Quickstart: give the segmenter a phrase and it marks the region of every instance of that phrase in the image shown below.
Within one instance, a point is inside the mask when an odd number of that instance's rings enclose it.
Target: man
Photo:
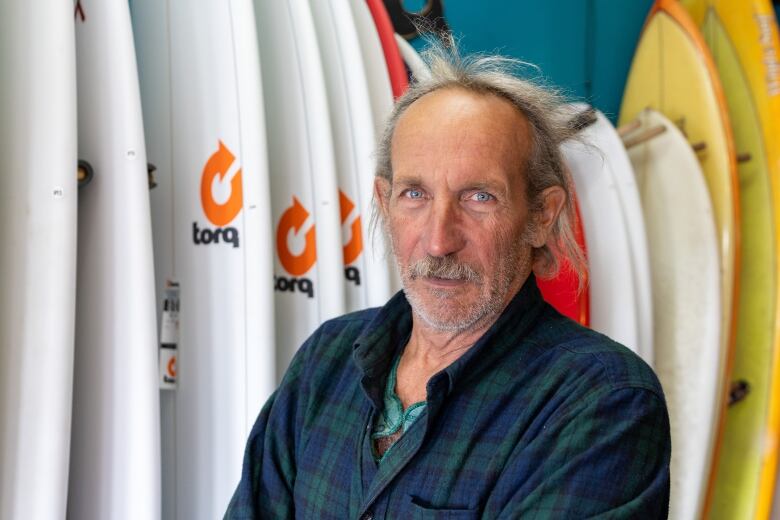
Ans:
[[[397,104],[379,150],[375,195],[381,220],[401,272],[404,289],[382,308],[358,312],[324,323],[300,349],[276,393],[264,407],[248,440],[242,477],[225,518],[587,518],[665,518],[668,510],[670,439],[668,418],[661,388],[650,368],[624,347],[561,316],[542,300],[533,273],[551,274],[562,257],[579,267],[582,258],[571,235],[573,213],[570,182],[560,159],[559,144],[571,136],[557,96],[504,72],[511,61],[499,58],[459,58],[451,51],[436,49],[428,55],[433,77],[416,84]]]

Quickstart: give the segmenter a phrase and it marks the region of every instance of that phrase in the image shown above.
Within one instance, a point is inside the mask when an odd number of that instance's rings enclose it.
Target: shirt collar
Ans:
[[[496,321],[466,353],[432,378],[429,383],[429,394],[435,390],[431,385],[440,385],[441,378],[446,377],[446,393],[450,392],[460,380],[466,381],[472,377],[476,377],[495,360],[501,357],[507,348],[513,347],[524,337],[542,309],[543,303],[534,275],[530,274],[527,280]],[[353,344],[353,359],[363,375],[361,382],[365,392],[377,409],[381,409],[385,381],[393,359],[409,340],[412,324],[412,310],[401,290],[381,309]]]
[[[394,357],[407,342],[411,332],[412,322],[412,315],[411,308],[403,292],[399,291],[382,307],[353,344],[353,358],[357,366],[363,375],[361,382],[365,393],[378,409],[382,408],[384,383]]]

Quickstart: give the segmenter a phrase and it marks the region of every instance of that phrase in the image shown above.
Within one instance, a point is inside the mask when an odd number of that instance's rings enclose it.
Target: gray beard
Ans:
[[[496,276],[489,280],[490,285],[486,291],[484,275],[450,257],[426,257],[408,266],[404,266],[397,262],[404,286],[404,292],[415,314],[428,326],[440,332],[459,333],[475,328],[479,325],[497,317],[503,311],[507,294],[513,282],[525,269],[528,259],[524,262],[522,258],[522,243],[515,239],[504,253],[509,257],[507,262],[502,263]],[[435,308],[431,308],[430,298],[427,303],[421,292],[411,288],[413,280],[427,277],[464,280],[478,285],[482,290],[476,302],[466,306],[459,302],[451,290],[443,288],[427,288],[422,290],[440,302]]]

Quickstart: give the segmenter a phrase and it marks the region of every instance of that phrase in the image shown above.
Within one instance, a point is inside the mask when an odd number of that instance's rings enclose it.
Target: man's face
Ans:
[[[394,175],[390,193],[387,197],[388,182],[379,178],[377,191],[407,297],[417,315],[437,330],[465,331],[483,319],[500,313],[525,280],[531,269],[531,246],[525,239],[529,217],[523,170],[530,151],[531,136],[526,119],[508,102],[494,95],[481,95],[458,89],[443,89],[427,95],[412,104],[400,118],[393,137],[391,153]]]

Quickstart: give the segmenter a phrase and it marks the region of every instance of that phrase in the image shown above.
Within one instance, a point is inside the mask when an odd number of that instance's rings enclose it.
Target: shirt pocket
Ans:
[[[445,507],[432,507],[427,505],[423,505],[422,500],[410,494],[411,507],[413,514],[411,519],[418,520],[474,520],[480,518],[480,513],[478,509],[449,508]]]

